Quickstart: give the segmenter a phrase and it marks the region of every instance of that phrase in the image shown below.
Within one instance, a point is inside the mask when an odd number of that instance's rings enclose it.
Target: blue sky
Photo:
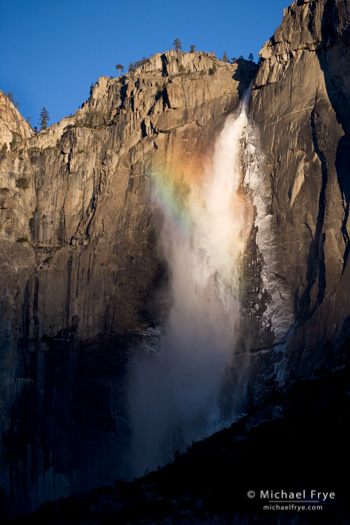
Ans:
[[[287,0],[76,0],[0,0],[0,89],[6,93],[11,92],[20,105],[19,109],[26,119],[30,115],[32,127],[38,125],[40,110],[44,105],[49,112],[51,125],[73,112],[88,98],[91,81],[95,83],[99,76],[118,76],[114,65],[121,63],[127,72],[129,63],[170,49],[175,38],[181,39],[183,51],[188,51],[193,43],[196,50],[214,52],[220,59],[225,50],[229,58],[242,55],[246,58],[252,52],[256,61],[259,50],[281,22],[283,11],[291,2]]]

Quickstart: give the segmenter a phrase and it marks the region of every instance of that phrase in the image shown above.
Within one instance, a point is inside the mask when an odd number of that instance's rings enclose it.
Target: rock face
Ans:
[[[190,162],[195,167],[213,149],[213,139],[228,114],[238,107],[240,96],[248,86],[256,70],[255,64],[242,61],[238,64],[225,63],[206,53],[179,53],[172,51],[152,57],[136,71],[117,79],[101,78],[92,90],[90,98],[75,115],[13,147],[1,160],[0,253],[2,268],[0,279],[1,303],[0,349],[1,371],[0,421],[2,436],[0,486],[10,493],[17,512],[37,506],[40,502],[113,481],[122,470],[121,451],[127,438],[125,367],[132,344],[165,315],[154,300],[166,281],[166,273],[157,249],[156,234],[160,219],[150,198],[152,179],[159,167],[177,159],[181,173],[181,163]]]
[[[29,139],[34,133],[31,127],[4,93],[0,89],[0,146],[3,147],[5,143],[8,148],[13,140],[17,141],[21,139]]]
[[[271,277],[281,296],[281,313],[287,321],[284,333],[275,341],[280,363],[279,372],[284,378],[303,375],[323,366],[333,366],[349,333],[350,300],[349,295],[350,264],[348,259],[349,245],[349,167],[350,86],[347,65],[350,58],[350,6],[346,0],[298,1],[285,10],[282,24],[260,52],[262,63],[254,81],[250,107],[262,155],[259,161],[259,172],[268,194],[266,212],[269,216],[273,241],[270,247],[274,252],[274,262]]]

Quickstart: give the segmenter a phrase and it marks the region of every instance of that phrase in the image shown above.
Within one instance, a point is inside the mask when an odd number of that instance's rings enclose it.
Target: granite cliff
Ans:
[[[247,88],[256,70],[255,64],[242,61],[238,64],[225,63],[206,53],[178,53],[171,51],[154,56],[134,72],[115,79],[101,77],[93,88],[89,100],[74,115],[26,140],[18,141],[1,160],[1,215],[0,222],[1,250],[1,360],[2,390],[0,410],[3,441],[0,485],[11,493],[17,509],[32,508],[42,501],[111,481],[122,471],[122,450],[129,431],[126,410],[126,380],[124,370],[130,348],[167,314],[161,291],[166,286],[167,272],[157,247],[156,235],[161,219],[149,197],[154,171],[178,158],[180,177],[185,163],[195,166],[213,149],[213,138],[228,114],[237,109],[241,93]]]
[[[32,128],[19,112],[15,106],[0,89],[0,129],[1,145],[3,148],[5,143],[8,149],[12,141],[17,141],[20,139],[27,139],[34,135]]]
[[[349,280],[350,264],[348,259],[349,243],[349,161],[348,139],[350,117],[349,110],[350,91],[347,64],[350,56],[349,39],[350,8],[347,1],[298,1],[285,10],[282,24],[260,52],[262,63],[254,80],[250,106],[254,123],[259,135],[259,145],[262,156],[258,171],[269,195],[266,209],[271,221],[273,259],[272,282],[280,290],[281,300],[289,322],[280,338],[280,368],[284,377],[304,376],[317,368],[334,366],[343,351],[343,346],[349,335]]]
[[[223,63],[210,54],[169,52],[155,55],[135,71],[114,80],[103,76],[92,89],[90,99],[73,115],[34,136],[24,134],[0,160],[0,211],[1,305],[0,345],[1,373],[0,422],[2,437],[0,485],[18,510],[29,510],[43,501],[111,482],[123,471],[122,459],[130,431],[126,409],[126,365],[133,348],[164,320],[168,312],[167,269],[156,241],[163,218],[149,196],[155,175],[176,163],[180,181],[187,170],[198,171],[212,154],[214,141],[228,115],[236,111],[243,93],[253,80],[249,110],[251,126],[243,141],[242,163],[246,173],[241,193],[255,218],[247,227],[249,238],[243,258],[241,347],[251,355],[249,399],[256,404],[295,377],[312,375],[314,369],[339,367],[349,338],[349,168],[348,140],[349,128],[349,6],[347,0],[297,0],[286,11],[281,25],[262,49],[260,67],[240,59],[237,64]],[[19,129],[9,122],[15,110],[4,96],[6,129]]]

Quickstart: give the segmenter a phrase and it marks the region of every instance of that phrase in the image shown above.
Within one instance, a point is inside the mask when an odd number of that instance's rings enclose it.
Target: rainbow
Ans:
[[[152,188],[151,195],[152,201],[155,205],[160,207],[165,215],[171,219],[175,227],[185,232],[189,233],[193,228],[195,217],[199,214],[204,213],[205,203],[201,195],[203,182],[205,178],[205,169],[206,155],[192,154],[190,160],[185,152],[177,152],[177,154],[171,162],[158,159],[154,159],[148,173],[149,176],[152,180]]]

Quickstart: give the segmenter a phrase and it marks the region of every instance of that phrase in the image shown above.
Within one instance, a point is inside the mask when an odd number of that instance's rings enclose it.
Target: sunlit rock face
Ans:
[[[0,89],[0,148],[4,148],[5,143],[8,150],[12,142],[18,142],[18,140],[30,138],[34,133],[31,127],[19,112],[16,107]]]
[[[130,432],[127,410],[127,392],[126,363],[145,332],[163,322],[169,309],[167,290],[168,271],[157,241],[163,218],[151,196],[154,178],[162,167],[175,166],[180,179],[186,167],[199,174],[213,151],[215,138],[222,128],[227,115],[237,110],[241,94],[248,87],[256,69],[255,64],[242,61],[238,64],[223,63],[208,53],[179,53],[171,51],[153,57],[134,72],[115,79],[102,77],[92,89],[90,98],[75,115],[26,140],[19,141],[1,160],[0,246],[2,271],[0,277],[1,303],[1,391],[0,412],[2,440],[0,484],[11,497],[16,511],[33,508],[43,501],[111,482],[126,470],[122,460]]]
[[[275,340],[275,350],[280,350],[279,380],[283,381],[290,376],[303,375],[323,366],[334,366],[336,357],[349,333],[349,318],[350,310],[349,287],[350,267],[348,259],[349,241],[350,156],[348,147],[350,119],[350,85],[347,67],[350,57],[349,20],[349,4],[345,1],[299,1],[286,8],[282,24],[260,52],[262,63],[254,81],[250,107],[261,153],[259,161],[259,173],[267,194],[266,200],[274,246],[264,249],[267,256],[269,249],[274,251],[274,263],[271,278],[280,292],[280,303],[287,322],[283,332]]]

